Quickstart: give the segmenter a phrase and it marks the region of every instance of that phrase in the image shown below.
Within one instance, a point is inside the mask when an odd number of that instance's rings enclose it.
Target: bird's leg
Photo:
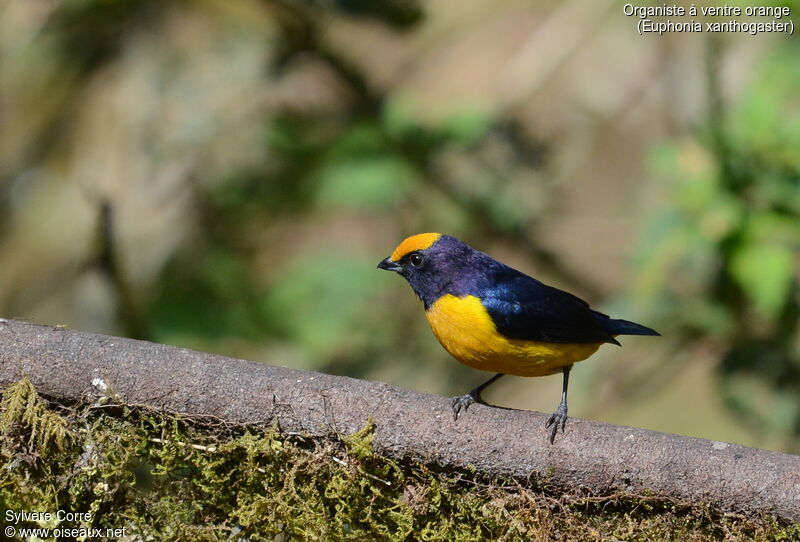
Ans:
[[[562,368],[563,376],[563,384],[561,401],[557,409],[548,419],[546,423],[546,427],[550,427],[552,425],[550,436],[550,443],[553,444],[557,432],[560,424],[563,433],[565,428],[565,424],[567,419],[567,395],[569,376],[572,365],[570,365]]]
[[[505,374],[499,373],[466,394],[461,396],[454,397],[452,401],[452,406],[454,417],[454,421],[457,421],[459,413],[462,409],[466,412],[470,405],[476,402],[481,404],[485,404],[481,398],[481,394],[486,388],[504,375]]]

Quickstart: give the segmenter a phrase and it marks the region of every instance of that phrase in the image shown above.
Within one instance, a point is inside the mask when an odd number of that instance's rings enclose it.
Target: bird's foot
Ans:
[[[549,439],[551,444],[553,444],[556,435],[558,431],[559,425],[563,434],[567,418],[567,408],[566,404],[562,402],[554,413],[550,415],[546,423],[546,428],[550,428],[552,426]]]
[[[481,398],[479,393],[475,393],[475,389],[469,393],[461,396],[454,397],[452,400],[452,405],[454,420],[457,422],[458,416],[462,409],[466,413],[470,405],[474,403],[485,404]]]

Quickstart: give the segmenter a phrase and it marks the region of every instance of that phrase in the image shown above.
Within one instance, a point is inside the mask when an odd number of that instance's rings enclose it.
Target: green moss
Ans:
[[[359,459],[363,460],[369,458],[373,452],[373,444],[375,436],[375,424],[373,418],[369,417],[364,427],[352,435],[340,437],[347,448],[349,453]]]
[[[0,434],[9,435],[25,433],[27,440],[26,444],[29,448],[34,449],[44,457],[53,449],[63,449],[72,436],[68,429],[66,420],[49,410],[45,404],[38,396],[32,384],[28,379],[24,378],[6,389],[3,394],[3,407],[0,411]]]
[[[481,480],[474,471],[442,472],[412,461],[399,462],[382,456],[373,449],[374,421],[353,435],[325,440],[283,436],[277,426],[265,428],[216,426],[145,410],[109,405],[86,405],[69,409],[45,403],[26,380],[7,388],[0,410],[0,501],[15,512],[23,510],[92,512],[91,520],[64,524],[70,527],[126,527],[126,535],[161,540],[274,540],[277,535],[283,540],[528,540],[532,539],[609,540],[794,540],[800,538],[800,526],[781,526],[768,518],[758,522],[716,513],[704,507],[680,507],[645,496],[621,496],[601,498],[558,496],[505,479]]]

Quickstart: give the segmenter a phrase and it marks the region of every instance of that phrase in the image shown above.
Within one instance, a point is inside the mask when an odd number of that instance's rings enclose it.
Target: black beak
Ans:
[[[397,263],[392,261],[388,256],[378,264],[377,268],[389,271],[399,272],[402,270],[402,266]]]

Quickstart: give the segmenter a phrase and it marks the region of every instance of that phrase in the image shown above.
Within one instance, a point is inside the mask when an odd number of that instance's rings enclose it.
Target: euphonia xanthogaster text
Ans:
[[[465,395],[453,398],[452,404],[454,420],[474,402],[482,403],[481,392],[504,375],[541,376],[563,373],[562,401],[546,422],[552,444],[560,425],[563,433],[567,417],[567,394],[569,374],[573,364],[589,357],[604,343],[621,344],[614,338],[619,335],[660,335],[652,329],[626,320],[614,319],[594,310],[583,300],[569,293],[547,285],[504,264],[450,236],[437,233],[425,233],[408,237],[377,266],[381,269],[397,272],[406,279],[423,302],[427,319],[436,337],[446,350],[459,361],[473,368],[499,373]]]

